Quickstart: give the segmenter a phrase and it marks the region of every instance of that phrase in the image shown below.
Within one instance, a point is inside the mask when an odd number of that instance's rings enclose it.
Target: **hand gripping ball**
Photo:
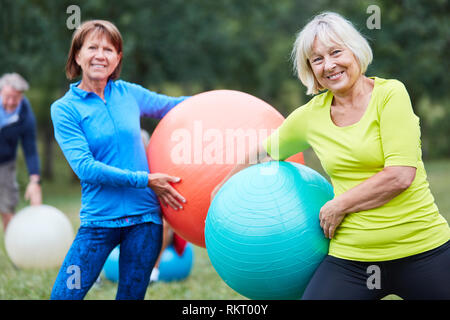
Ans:
[[[251,299],[299,299],[317,267],[328,252],[329,241],[324,236],[319,223],[319,211],[324,204],[333,198],[333,189],[326,179],[315,171],[301,164],[273,161],[252,166],[239,172],[230,178],[219,191],[213,201],[209,210],[205,226],[206,247],[211,263],[219,275],[232,289]]]
[[[215,186],[226,176],[236,163],[242,163],[245,153],[264,141],[270,134],[282,124],[284,117],[275,109],[264,101],[245,93],[228,90],[217,90],[199,94],[184,101],[171,110],[160,122],[152,134],[147,151],[147,156],[151,173],[164,173],[181,178],[181,182],[173,185],[188,201],[183,205],[183,210],[178,211],[162,206],[164,216],[175,232],[188,241],[196,245],[205,247],[204,231],[205,221],[210,202],[210,195]],[[301,153],[288,160],[303,163],[303,157]]]
[[[42,269],[56,267],[61,265],[67,253],[74,238],[74,233],[73,228],[69,220],[64,213],[53,207],[48,205],[42,205],[38,206],[30,206],[23,209],[15,215],[7,227],[5,235],[5,245],[8,255],[13,263],[20,268],[33,268]]]

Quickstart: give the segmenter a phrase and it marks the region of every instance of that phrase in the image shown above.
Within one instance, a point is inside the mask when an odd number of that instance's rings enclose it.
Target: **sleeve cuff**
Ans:
[[[417,168],[418,166],[418,161],[416,160],[405,158],[393,158],[385,161],[385,167],[394,166],[409,166]]]
[[[144,188],[148,186],[148,173],[144,171],[141,171],[136,173],[137,177],[137,183],[136,187],[139,188]]]

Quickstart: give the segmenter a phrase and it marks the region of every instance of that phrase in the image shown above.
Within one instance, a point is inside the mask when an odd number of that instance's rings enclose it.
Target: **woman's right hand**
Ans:
[[[156,194],[161,201],[166,207],[170,205],[174,210],[183,209],[181,203],[187,203],[183,196],[176,191],[170,183],[177,183],[181,181],[180,177],[176,177],[161,173],[148,174],[148,185]]]

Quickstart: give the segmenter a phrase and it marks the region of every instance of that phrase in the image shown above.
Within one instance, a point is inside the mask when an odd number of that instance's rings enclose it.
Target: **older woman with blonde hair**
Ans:
[[[162,222],[159,201],[178,210],[185,199],[170,185],[181,180],[163,173],[150,173],[141,136],[140,117],[145,116],[159,119],[187,97],[170,97],[150,91],[139,85],[119,80],[122,61],[122,35],[113,23],[102,20],[92,20],[84,23],[74,32],[66,66],[66,75],[71,80],[81,75],[81,80],[71,84],[67,93],[51,105],[51,113],[56,139],[68,162],[80,180],[82,195],[80,215],[80,228],[58,274],[51,295],[51,299],[82,299],[96,280],[109,254],[116,246],[120,245],[118,299],[143,299],[150,279],[150,273],[161,249],[162,235]]]
[[[407,299],[450,299],[450,272],[450,229],[447,222],[439,212],[429,187],[421,154],[419,118],[414,114],[406,87],[398,80],[366,76],[365,72],[372,59],[372,52],[368,43],[349,21],[336,13],[326,12],[313,18],[298,34],[292,54],[296,71],[300,80],[307,87],[307,93],[315,95],[309,102],[294,111],[274,133],[256,150],[258,157],[249,154],[246,159],[283,160],[310,147],[314,150],[333,185],[335,197],[321,208],[318,218],[325,237],[331,239],[328,254],[316,271],[304,292],[303,299],[378,299],[392,293]],[[229,177],[248,166],[249,162],[234,168],[221,184],[217,185],[212,197]]]

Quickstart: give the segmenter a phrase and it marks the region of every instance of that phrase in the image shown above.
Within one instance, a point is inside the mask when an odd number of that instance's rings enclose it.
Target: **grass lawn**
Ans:
[[[212,266],[207,255],[206,249],[194,247],[194,264],[192,272],[189,278],[181,282],[161,283],[152,284],[147,291],[146,299],[156,299],[173,300],[186,299],[199,300],[246,299],[227,286],[220,278]],[[13,267],[5,251],[3,232],[0,228],[0,300],[25,299],[48,299],[59,268],[44,271],[34,270],[18,270]],[[70,183],[71,173],[64,161],[57,161],[57,167],[58,173],[53,182],[44,182],[43,187],[44,203],[54,206],[66,213],[73,225],[75,232],[79,225],[78,213],[80,206],[80,189],[78,184]],[[441,212],[450,222],[450,198],[447,194],[450,178],[450,160],[438,160],[425,163],[431,188]],[[104,279],[99,285],[95,285],[87,294],[86,299],[94,300],[103,299],[107,300],[115,298],[117,284]],[[310,166],[321,172],[316,160],[312,154],[305,154],[305,159]],[[23,198],[23,190],[27,177],[20,173],[18,179],[21,189],[21,195]],[[24,164],[19,153],[19,172],[23,172]],[[397,299],[397,296],[389,296],[385,299]],[[22,199],[19,209],[26,205]]]

